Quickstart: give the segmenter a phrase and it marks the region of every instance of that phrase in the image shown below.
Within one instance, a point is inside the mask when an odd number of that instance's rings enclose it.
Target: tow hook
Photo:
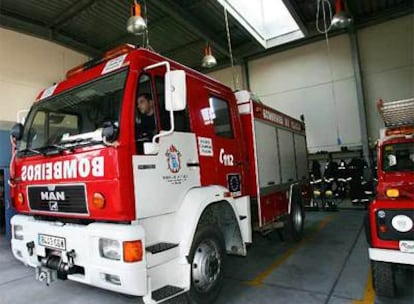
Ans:
[[[26,244],[26,245],[28,252],[30,256],[33,256],[34,249],[35,245],[34,241],[32,241],[27,243]]]
[[[72,250],[66,253],[66,254],[68,260],[68,264],[69,268],[73,267],[74,265],[74,260],[76,256],[76,254],[75,250],[72,249]]]
[[[50,286],[50,284],[57,280],[57,271],[43,267],[37,267],[36,270],[36,279],[41,282],[46,283],[47,286]]]

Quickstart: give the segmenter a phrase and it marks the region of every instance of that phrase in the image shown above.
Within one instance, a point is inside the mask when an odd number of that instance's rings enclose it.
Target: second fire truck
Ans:
[[[369,209],[369,215],[366,224],[369,246],[369,257],[371,261],[371,265],[374,287],[378,295],[392,297],[396,295],[396,282],[395,278],[396,268],[405,267],[413,268],[414,264],[414,99],[410,99],[385,103],[380,101],[379,108],[384,120],[386,128],[381,131],[381,138],[378,143],[378,179],[377,194]]]

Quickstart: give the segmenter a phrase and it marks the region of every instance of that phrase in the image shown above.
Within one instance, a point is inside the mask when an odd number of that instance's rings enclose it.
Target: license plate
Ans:
[[[66,242],[65,238],[52,236],[41,234],[39,234],[38,239],[38,241],[39,245],[54,249],[62,250],[65,251],[66,249]]]
[[[404,240],[399,242],[399,247],[401,252],[412,253],[414,253],[414,241],[408,241]]]

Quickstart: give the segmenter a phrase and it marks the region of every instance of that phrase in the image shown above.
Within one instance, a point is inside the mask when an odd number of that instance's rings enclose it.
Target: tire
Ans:
[[[375,291],[378,296],[393,298],[396,294],[395,275],[394,266],[390,263],[380,262],[376,261],[372,261],[371,264],[372,269],[373,285]]]
[[[194,304],[202,304],[213,303],[217,297],[223,285],[223,272],[225,264],[225,259],[226,255],[223,236],[217,227],[210,226],[206,226],[198,229],[195,235],[192,246],[190,251],[189,260],[191,264],[191,287],[187,295],[188,302]]]
[[[288,216],[287,220],[283,229],[283,236],[284,240],[289,241],[299,241],[303,238],[304,224],[304,210],[301,196],[297,193],[292,201],[291,211]]]

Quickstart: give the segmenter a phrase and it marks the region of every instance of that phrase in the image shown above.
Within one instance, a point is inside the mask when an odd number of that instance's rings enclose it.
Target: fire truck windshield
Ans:
[[[414,172],[414,142],[408,142],[402,143],[390,144],[383,146],[383,163],[382,167],[383,171],[390,172]]]
[[[103,141],[99,132],[102,127],[104,122],[111,121],[115,126],[119,126],[121,104],[127,75],[127,69],[121,71],[92,81],[88,83],[57,95],[34,105],[31,110],[26,121],[23,137],[19,145],[19,152],[26,154],[37,154],[44,153],[44,150],[53,149],[63,150],[68,145],[72,147],[77,145],[92,144]],[[99,137],[95,138],[98,133]]]

